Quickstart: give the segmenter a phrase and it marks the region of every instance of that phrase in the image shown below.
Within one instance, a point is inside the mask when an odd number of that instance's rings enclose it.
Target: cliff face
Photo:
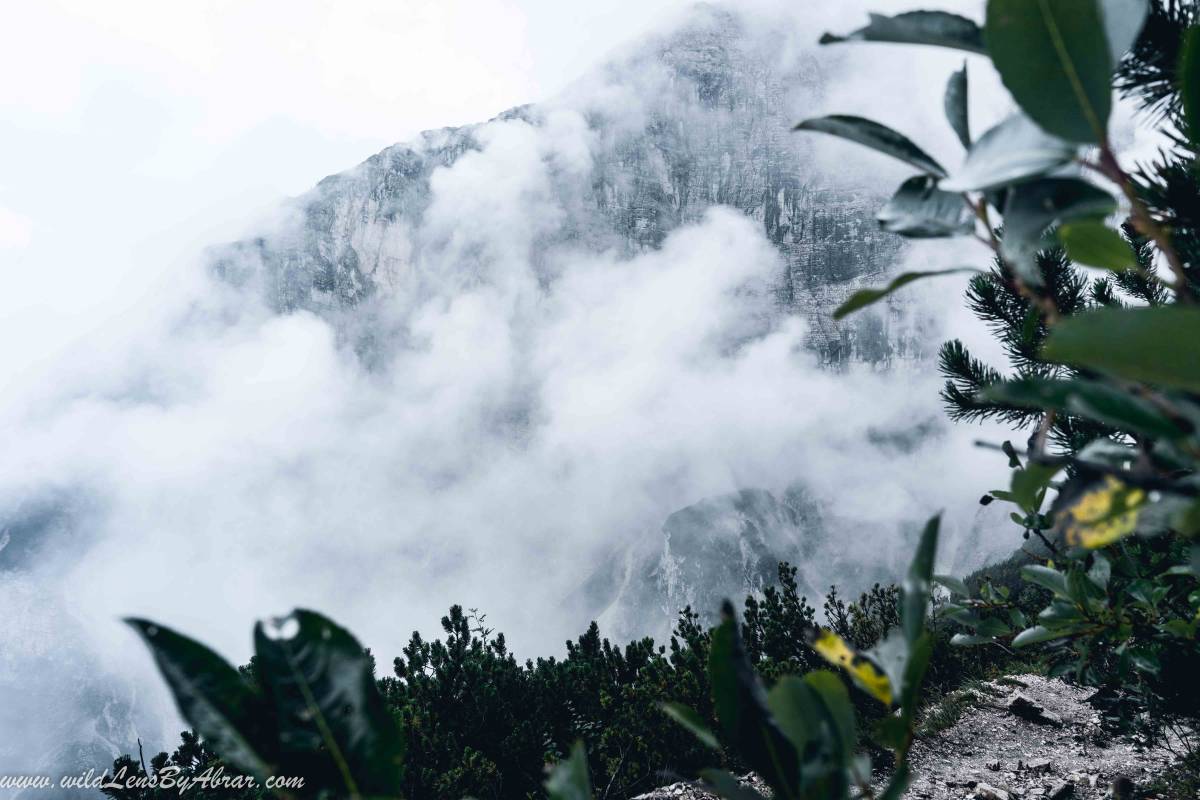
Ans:
[[[291,219],[271,233],[214,250],[214,270],[234,283],[257,282],[272,306],[282,312],[305,309],[332,316],[363,316],[356,308],[421,292],[437,273],[464,268],[462,251],[448,267],[446,250],[454,245],[430,219],[440,171],[491,145],[498,125],[527,125],[552,140],[568,118],[587,148],[567,159],[552,147],[545,152],[550,202],[538,207],[538,230],[525,256],[544,265],[540,278],[553,281],[555,254],[615,252],[627,256],[659,246],[671,231],[698,220],[712,205],[732,206],[759,222],[767,238],[779,249],[783,265],[773,287],[779,311],[804,314],[813,330],[811,341],[829,362],[853,358],[876,361],[908,353],[915,344],[871,316],[839,328],[830,321],[827,312],[867,278],[876,277],[896,260],[899,240],[878,232],[873,216],[883,197],[822,173],[813,162],[810,141],[790,132],[790,127],[822,94],[822,77],[812,59],[787,54],[791,46],[785,35],[751,33],[731,12],[699,6],[681,29],[647,42],[577,83],[553,102],[510,110],[488,123],[423,133],[416,141],[389,147],[354,169],[325,179],[291,205]]]

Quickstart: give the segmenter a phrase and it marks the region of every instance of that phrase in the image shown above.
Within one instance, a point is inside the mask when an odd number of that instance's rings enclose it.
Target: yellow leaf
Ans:
[[[874,663],[857,653],[838,635],[826,629],[820,629],[812,643],[813,649],[826,660],[845,669],[858,686],[884,704],[891,705],[893,701],[892,687],[888,678]]]
[[[1059,517],[1068,545],[1095,549],[1106,546],[1134,532],[1137,526],[1139,509],[1147,500],[1145,491],[1127,486],[1113,476],[1107,476],[1102,485],[1083,494],[1072,506],[1060,513]]]

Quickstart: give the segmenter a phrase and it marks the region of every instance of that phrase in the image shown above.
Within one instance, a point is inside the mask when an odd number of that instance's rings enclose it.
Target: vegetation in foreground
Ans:
[[[990,59],[1021,111],[975,138],[967,121],[968,68],[951,75],[944,94],[948,120],[967,152],[962,168],[952,173],[904,135],[869,119],[840,115],[805,120],[796,127],[852,140],[903,161],[916,171],[878,215],[882,228],[910,238],[974,236],[991,252],[992,266],[972,279],[967,303],[992,326],[1010,356],[1006,371],[982,363],[955,341],[941,353],[949,411],[957,418],[1000,417],[1028,438],[996,446],[1013,470],[1011,484],[984,499],[1013,505],[1012,519],[1032,547],[1007,566],[1019,581],[964,581],[932,574],[938,524],[930,520],[904,583],[837,613],[836,599],[820,629],[810,606],[788,596],[787,580],[738,622],[728,607],[718,628],[704,632],[685,614],[668,651],[648,641],[614,649],[590,630],[562,660],[518,666],[497,637],[458,611],[446,619],[446,641],[410,643],[391,678],[376,682],[373,661],[350,634],[316,613],[303,611],[256,631],[256,659],[239,672],[200,644],[146,621],[131,620],[149,645],[184,714],[204,740],[186,739],[176,759],[215,759],[252,776],[304,775],[307,783],[282,795],[369,797],[541,796],[540,762],[561,758],[543,788],[553,799],[627,796],[661,768],[695,774],[721,797],[744,800],[760,796],[734,779],[728,769],[752,767],[780,798],[899,797],[909,783],[907,753],[915,735],[922,688],[970,674],[966,647],[1043,653],[1053,673],[1098,687],[1114,725],[1197,721],[1200,611],[1200,175],[1200,15],[1194,2],[1163,0],[988,0],[985,25],[942,11],[873,17],[865,28],[821,42],[887,42],[948,47]],[[1108,134],[1114,89],[1132,100],[1167,139],[1159,157],[1130,173],[1121,165]],[[885,289],[859,291],[837,313],[843,316],[942,270],[902,275]],[[931,585],[936,581],[950,593],[930,617]],[[840,673],[814,668],[820,658],[842,668]],[[852,701],[845,679],[861,690]]]

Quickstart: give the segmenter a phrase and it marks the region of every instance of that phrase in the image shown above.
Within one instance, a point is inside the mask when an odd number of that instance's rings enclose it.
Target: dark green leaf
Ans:
[[[661,705],[664,712],[677,723],[693,734],[700,742],[713,749],[719,749],[719,743],[716,737],[708,728],[704,720],[691,708],[678,703],[666,702]]]
[[[1157,675],[1161,669],[1161,664],[1157,655],[1145,648],[1133,651],[1130,653],[1131,662],[1138,671],[1153,675]]]
[[[1200,500],[1193,500],[1190,504],[1176,513],[1175,517],[1172,521],[1172,526],[1182,534],[1190,537],[1200,533]]]
[[[825,44],[859,41],[933,45],[958,49],[986,55],[982,32],[976,23],[965,17],[941,11],[913,11],[890,17],[871,13],[869,25],[844,36],[825,33],[819,41]]]
[[[876,217],[882,230],[910,238],[939,238],[970,234],[974,226],[973,215],[961,195],[938,190],[936,179],[922,174],[905,181]]]
[[[1052,640],[1062,638],[1067,634],[1061,631],[1055,631],[1042,626],[1034,626],[1023,631],[1015,637],[1012,643],[1013,647],[1017,648]]]
[[[1065,575],[1051,568],[1039,565],[1028,565],[1021,568],[1021,575],[1024,580],[1038,585],[1049,590],[1058,596],[1065,598],[1069,597]]]
[[[978,272],[974,268],[963,267],[941,270],[904,273],[896,278],[884,288],[878,289],[862,289],[855,292],[840,306],[834,311],[833,318],[839,320],[852,313],[870,305],[912,282],[925,278],[965,272]]]
[[[1061,599],[1056,599],[1038,614],[1038,620],[1048,627],[1061,627],[1079,622],[1083,619],[1081,612],[1074,604]]]
[[[1001,620],[994,617],[989,617],[978,620],[980,621],[975,625],[977,634],[989,637],[995,637],[1007,635],[1011,630],[1009,626]]]
[[[908,721],[900,716],[887,716],[875,723],[874,734],[877,742],[886,748],[894,750],[899,749],[907,738],[908,732]]]
[[[805,675],[803,680],[806,685],[813,690],[820,699],[827,713],[841,744],[841,750],[847,757],[852,754],[856,744],[855,719],[854,709],[843,681],[833,672],[826,670],[818,670]]]
[[[1075,263],[1116,271],[1123,271],[1137,266],[1137,261],[1129,244],[1119,233],[1097,220],[1083,220],[1062,225],[1058,231],[1058,237],[1069,257]]]
[[[592,800],[592,795],[586,751],[582,742],[575,742],[568,758],[555,765],[550,771],[545,784],[546,790],[550,800]]]
[[[715,709],[726,742],[781,796],[787,796],[798,769],[798,755],[770,713],[762,684],[747,657],[741,640],[732,605],[726,601],[722,609],[722,622],[712,632],[709,657],[709,677]]]
[[[911,648],[924,632],[928,605],[931,589],[932,572],[936,555],[940,524],[940,515],[936,515],[926,522],[903,585],[903,603],[900,614],[905,636]]]
[[[1001,244],[1001,255],[1028,285],[1042,285],[1042,277],[1036,263],[1036,252],[1044,247],[1042,233],[1051,225],[1069,220],[1110,214],[1117,209],[1116,200],[1105,191],[1088,182],[1075,178],[1043,178],[1018,185],[1009,194],[1004,210],[1004,233]]]
[[[1028,513],[1036,513],[1040,508],[1045,490],[1052,478],[1060,471],[1061,467],[1042,464],[1035,462],[1030,462],[1025,467],[1013,471],[1011,481],[1011,493],[1015,502]]]
[[[1186,436],[1187,432],[1173,422],[1154,404],[1112,386],[1095,381],[1079,380],[1055,380],[1035,378],[1025,378],[991,385],[980,394],[983,399],[1021,407],[1050,410],[1088,418],[1116,428],[1157,438],[1176,439]]]
[[[1042,351],[1043,356],[1052,361],[1086,367],[1124,379],[1192,391],[1200,391],[1200,310],[1175,306],[1122,309],[1108,308],[1068,317],[1053,329]]]
[[[843,682],[832,672],[820,670],[808,673],[803,679],[787,675],[778,681],[768,696],[768,704],[775,719],[797,752],[805,754],[806,763],[798,778],[801,786],[813,789],[821,787],[833,796],[840,796],[846,783],[846,766],[850,762],[856,742],[854,710]]]
[[[931,633],[925,631],[911,646],[904,674],[900,705],[905,715],[911,718],[917,709],[920,688],[932,657],[933,645],[933,639]]]
[[[784,734],[792,744],[798,753],[803,753],[810,739],[820,734],[820,722],[824,713],[821,702],[809,685],[796,676],[783,676],[767,694],[767,705],[772,715]]]
[[[797,124],[793,130],[821,132],[858,143],[898,159],[936,177],[945,177],[946,173],[940,164],[905,136],[883,125],[861,117],[846,115],[829,115],[805,120]]]
[[[1044,174],[1071,161],[1077,152],[1075,146],[1046,133],[1024,115],[1015,114],[988,130],[974,142],[961,169],[949,178],[941,182],[940,187],[946,191],[956,192],[992,190]]]
[[[945,114],[951,126],[963,147],[969,149],[971,145],[968,108],[968,78],[967,67],[965,62],[962,69],[953,73],[949,79],[945,90],[943,102]]]
[[[401,777],[405,741],[376,686],[371,661],[358,641],[347,631],[315,611],[297,610],[287,617],[256,625],[254,638],[264,690],[274,704],[279,723],[284,768],[289,774],[317,776],[313,783],[337,781],[339,787],[353,794],[386,796],[395,792]],[[332,765],[316,754],[325,751]]]
[[[211,748],[231,764],[248,773],[261,777],[271,774],[271,765],[275,758],[275,735],[266,701],[246,683],[236,669],[207,647],[170,629],[143,619],[130,618],[125,620],[139,635],[149,648],[173,695],[181,715],[206,741]]]
[[[1200,145],[1200,25],[1193,25],[1186,32],[1178,72],[1180,79],[1180,94],[1183,105],[1188,136],[1193,144]]]
[[[985,37],[988,50],[1004,84],[1024,111],[1045,130],[1070,141],[1099,144],[1104,138],[1111,107],[1111,77],[1114,66],[1098,0],[988,0]]]

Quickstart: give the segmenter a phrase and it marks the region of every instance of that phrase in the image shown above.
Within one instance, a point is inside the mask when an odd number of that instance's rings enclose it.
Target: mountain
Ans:
[[[895,262],[901,246],[897,237],[880,233],[872,216],[885,198],[876,191],[817,168],[810,139],[791,133],[790,126],[822,97],[825,82],[818,64],[781,31],[758,31],[729,9],[702,4],[676,30],[641,43],[548,102],[511,109],[486,123],[424,132],[414,141],[391,146],[350,171],[328,177],[289,205],[287,218],[277,229],[213,250],[212,268],[229,282],[257,285],[274,310],[311,310],[359,329],[372,304],[413,298],[444,282],[448,274],[474,268],[430,216],[440,172],[493,144],[502,126],[528,126],[551,140],[574,125],[587,143],[581,168],[550,148],[544,154],[551,182],[529,257],[545,263],[542,281],[553,283],[555,255],[561,251],[614,252],[626,257],[658,247],[671,231],[698,221],[711,206],[732,206],[755,220],[784,258],[773,287],[779,311],[804,315],[812,329],[810,341],[828,363],[856,359],[878,362],[920,346],[876,316],[862,316],[846,326],[833,325],[827,312],[866,280],[879,277]]]
[[[647,532],[597,570],[574,598],[601,622],[602,630],[618,639],[650,634],[663,639],[683,608],[690,607],[709,622],[725,598],[740,599],[776,583],[778,562],[785,559],[803,568],[817,549],[822,533],[822,513],[816,501],[797,488],[778,498],[764,489],[747,489],[732,494],[704,500],[670,514],[659,531]],[[812,600],[818,596],[804,572],[799,575],[800,591]]]
[[[832,322],[830,311],[862,285],[877,283],[902,255],[900,239],[880,232],[873,216],[887,197],[874,186],[818,164],[811,139],[791,132],[792,124],[820,103],[828,78],[797,32],[763,27],[725,6],[697,5],[675,29],[637,43],[548,102],[512,108],[486,123],[423,132],[415,141],[392,145],[353,169],[323,179],[314,189],[290,202],[275,229],[212,250],[212,269],[226,281],[260,291],[275,312],[311,311],[329,319],[368,361],[379,356],[380,342],[408,338],[406,313],[431,296],[449,297],[476,284],[507,281],[502,264],[511,259],[534,263],[540,288],[553,288],[564,259],[603,255],[629,259],[660,247],[672,232],[699,222],[713,206],[732,207],[756,222],[779,254],[779,269],[768,288],[773,315],[800,315],[809,327],[808,344],[828,367],[855,361],[879,363],[921,352],[922,343],[893,313],[861,313],[842,325]],[[714,610],[723,597],[741,597],[773,581],[779,559],[803,565],[828,532],[814,501],[798,486],[777,496],[758,488],[698,501],[668,517],[659,529],[637,533],[596,569],[569,602],[602,619],[616,636],[665,631],[683,606]],[[515,152],[529,139],[545,179],[529,182],[530,166],[513,154],[511,169],[470,161],[482,153]],[[478,201],[472,194],[485,185],[512,184],[508,205]],[[521,229],[511,242],[491,230],[502,225]],[[471,225],[489,233],[475,238]],[[447,210],[444,197],[458,198]]]

